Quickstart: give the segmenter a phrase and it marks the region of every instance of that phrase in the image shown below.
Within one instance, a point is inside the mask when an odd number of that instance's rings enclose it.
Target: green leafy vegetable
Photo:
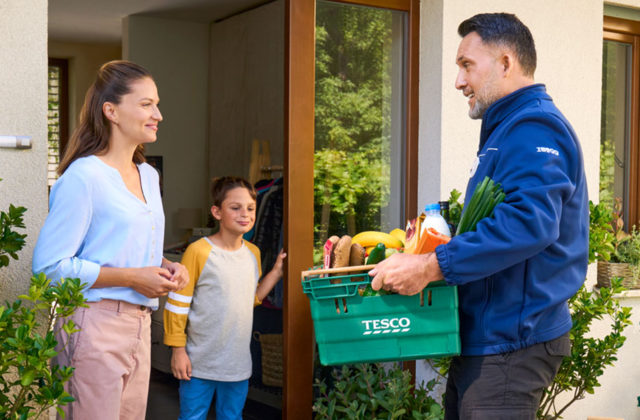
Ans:
[[[461,216],[456,233],[456,235],[470,231],[475,231],[477,222],[486,217],[490,217],[493,213],[495,207],[504,200],[505,195],[500,184],[496,184],[491,178],[485,177],[482,182],[477,185],[467,206],[464,210]]]

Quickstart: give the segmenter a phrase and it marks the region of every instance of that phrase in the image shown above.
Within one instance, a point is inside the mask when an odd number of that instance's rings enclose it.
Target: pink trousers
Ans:
[[[66,390],[75,398],[75,402],[62,407],[66,414],[65,420],[140,420],[145,418],[150,374],[150,308],[114,300],[87,303],[90,308],[79,308],[71,318],[81,330],[69,336],[61,329],[63,319],[58,321],[55,328],[60,354],[51,362],[75,368],[72,378],[66,385]]]

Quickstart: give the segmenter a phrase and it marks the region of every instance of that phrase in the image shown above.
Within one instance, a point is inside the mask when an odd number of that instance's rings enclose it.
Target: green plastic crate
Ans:
[[[457,287],[440,282],[431,285],[419,294],[412,296],[393,294],[377,296],[361,296],[357,291],[370,285],[371,279],[366,273],[324,277],[310,271],[303,273],[302,283],[303,290],[310,300],[312,318],[314,323],[316,341],[318,345],[321,365],[336,365],[352,363],[411,360],[459,355],[460,347]]]

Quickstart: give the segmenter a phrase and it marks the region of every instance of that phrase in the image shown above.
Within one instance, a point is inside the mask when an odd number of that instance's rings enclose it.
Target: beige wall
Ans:
[[[529,26],[536,42],[538,55],[537,82],[545,83],[551,96],[573,125],[582,142],[591,196],[597,192],[599,127],[600,108],[602,20],[602,2],[595,0],[570,0],[559,2],[552,0],[542,0],[535,2],[514,2],[510,0],[489,0],[469,2],[464,0],[423,0],[422,5],[420,104],[420,172],[419,205],[447,197],[451,189],[456,188],[463,192],[469,175],[465,168],[470,168],[476,154],[479,135],[480,122],[468,119],[466,101],[454,85],[457,72],[455,56],[460,39],[457,33],[457,26],[463,20],[477,13],[499,11],[515,13]],[[569,42],[572,48],[558,48]],[[551,9],[554,13],[541,13]],[[434,162],[440,169],[434,168]]]
[[[210,176],[232,175],[249,177],[252,139],[268,140],[270,144],[271,165],[281,165],[283,161],[283,138],[284,64],[284,1],[277,1],[211,25],[210,124],[209,142]]]
[[[47,184],[46,180],[47,142],[47,1],[27,0],[22,1],[0,0],[0,97],[0,135],[26,135],[32,137],[33,148],[26,150],[0,148],[0,198],[0,210],[7,212],[10,203],[28,208],[25,219],[26,247],[19,253],[20,261],[11,260],[9,267],[0,269],[0,301],[11,300],[26,290],[31,272],[31,258],[36,239],[47,212]]]
[[[121,44],[105,44],[77,43],[58,41],[50,39],[48,43],[48,56],[51,58],[60,58],[69,60],[69,115],[70,119],[69,132],[70,135],[77,123],[80,111],[83,104],[86,92],[95,79],[97,71],[103,63],[121,58]]]
[[[129,16],[123,22],[123,56],[144,66],[151,72],[157,82],[160,99],[160,108],[164,119],[159,128],[157,142],[148,146],[146,155],[163,155],[164,208],[166,219],[165,246],[179,242],[187,232],[178,228],[178,208],[201,208],[204,217],[207,204],[208,167],[207,162],[208,86],[209,24],[136,16]]]

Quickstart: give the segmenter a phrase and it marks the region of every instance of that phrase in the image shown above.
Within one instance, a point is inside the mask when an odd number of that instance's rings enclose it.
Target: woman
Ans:
[[[159,100],[156,86],[149,72],[140,66],[126,61],[112,61],[101,67],[94,83],[87,92],[78,127],[73,134],[59,168],[60,177],[51,190],[50,211],[35,247],[33,262],[33,273],[43,272],[55,282],[63,278],[80,278],[86,285],[84,293],[90,307],[78,309],[72,318],[81,330],[69,336],[57,325],[56,335],[61,349],[56,361],[60,365],[73,366],[75,370],[67,391],[77,400],[64,408],[68,419],[143,419],[145,415],[150,371],[150,312],[158,307],[158,297],[180,289],[188,282],[188,274],[183,265],[165,260],[162,255],[164,227],[164,218],[157,172],[144,161],[144,144],[155,142],[158,124],[163,119],[158,107]]]

